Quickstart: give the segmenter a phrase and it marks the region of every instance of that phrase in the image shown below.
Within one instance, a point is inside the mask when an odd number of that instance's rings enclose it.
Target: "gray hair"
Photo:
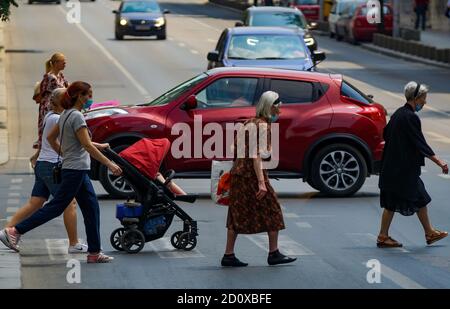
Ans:
[[[262,94],[256,107],[256,117],[262,117],[267,119],[271,117],[271,108],[274,102],[279,98],[279,94],[273,91],[267,91]]]
[[[411,81],[407,83],[404,88],[404,94],[407,101],[411,101],[428,93],[429,89],[429,87],[427,85],[423,84],[421,84],[416,97],[414,96],[415,94],[416,89],[418,85],[418,83],[414,81]]]
[[[57,88],[53,90],[50,96],[50,109],[53,109],[53,106],[61,106],[61,96],[65,94],[66,88]]]

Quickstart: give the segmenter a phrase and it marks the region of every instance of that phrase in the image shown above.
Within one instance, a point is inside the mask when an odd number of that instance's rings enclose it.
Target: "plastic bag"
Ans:
[[[233,161],[218,161],[212,160],[211,179],[211,197],[214,202],[219,205],[225,206],[229,206],[229,193],[231,180],[231,176],[230,171],[233,165]]]

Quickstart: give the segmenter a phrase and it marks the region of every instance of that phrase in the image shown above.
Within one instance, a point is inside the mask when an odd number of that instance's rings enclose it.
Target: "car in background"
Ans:
[[[335,0],[335,1],[331,9],[328,20],[329,26],[330,37],[332,38],[335,36],[336,32],[336,25],[339,18],[343,15],[345,15],[356,8],[359,5],[367,2],[367,0]]]
[[[251,7],[245,10],[243,16],[242,21],[236,22],[236,27],[243,26],[251,26],[256,27],[260,26],[271,27],[298,27],[304,31],[304,37],[306,45],[310,48],[311,51],[317,50],[317,42],[311,31],[317,28],[317,23],[313,22],[309,24],[301,11],[297,9],[291,8],[267,6],[269,7]]]
[[[168,138],[177,151],[169,151],[162,165],[162,170],[175,169],[177,178],[210,178],[211,160],[226,157],[224,152],[233,142],[233,132],[227,124],[241,123],[255,116],[255,107],[262,93],[269,90],[279,92],[282,103],[279,123],[279,159],[277,167],[269,172],[269,176],[279,178],[301,178],[317,190],[332,196],[349,196],[358,191],[364,183],[366,178],[378,172],[384,146],[383,131],[386,124],[386,116],[384,108],[345,80],[342,75],[263,68],[219,68],[202,73],[170,90],[149,103],[138,105],[109,108],[87,112],[85,117],[94,142],[109,143],[112,149],[119,152],[143,138]],[[133,192],[121,176],[115,176],[104,166],[92,159],[91,178],[100,180],[105,189],[115,197],[131,197]],[[172,133],[175,124],[182,124],[184,129],[189,128],[190,132],[199,131],[198,117],[202,117],[201,128],[201,147],[180,144],[181,130],[176,134]],[[207,154],[202,150],[211,148],[211,127],[213,123],[222,128],[222,137],[214,140],[215,154]],[[196,138],[194,145],[199,145]],[[184,154],[180,155],[181,147]]]
[[[288,2],[288,6],[294,8],[300,9],[308,21],[319,21],[320,17],[320,5],[319,0],[289,0]]]
[[[325,59],[325,53],[320,51],[315,51],[311,53],[304,40],[304,32],[299,28],[265,27],[237,27],[233,28],[228,28],[223,31],[219,39],[215,50],[208,53],[207,58],[208,62],[207,69],[219,67],[266,67],[299,70],[310,70],[314,69],[315,64]]]
[[[118,10],[112,10],[115,15],[115,38],[122,41],[125,35],[138,36],[151,36],[156,35],[158,40],[166,40],[166,35],[167,21],[164,15],[170,13],[167,9],[162,11],[158,3],[154,0],[127,0],[121,2]]]
[[[358,6],[347,14],[341,16],[338,20],[336,26],[336,36],[337,40],[344,39],[356,45],[360,41],[373,41],[373,34],[377,32],[378,24],[370,24],[367,19],[368,10],[366,4]],[[386,3],[384,6],[384,34],[388,35],[392,35],[393,27],[393,14],[392,7]]]

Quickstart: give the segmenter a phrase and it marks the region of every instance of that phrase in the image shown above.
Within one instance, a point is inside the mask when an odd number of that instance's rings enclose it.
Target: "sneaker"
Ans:
[[[87,253],[88,251],[88,246],[84,244],[78,243],[77,244],[73,246],[69,246],[68,251],[69,254],[83,253]]]
[[[114,257],[109,256],[102,254],[104,253],[100,253],[98,254],[88,254],[87,257],[87,263],[107,263],[111,262],[114,258]]]
[[[6,228],[0,231],[0,240],[4,245],[13,250],[17,252],[19,252],[19,248],[17,244],[18,244],[21,235],[18,233],[14,227],[10,227],[12,228]]]
[[[269,265],[273,265],[284,264],[293,262],[297,260],[297,258],[293,258],[286,256],[282,254],[277,250],[276,251],[270,254],[269,255],[267,261]]]
[[[221,261],[221,265],[225,267],[243,267],[248,266],[248,263],[241,262],[234,254],[230,256],[226,256],[224,255]]]

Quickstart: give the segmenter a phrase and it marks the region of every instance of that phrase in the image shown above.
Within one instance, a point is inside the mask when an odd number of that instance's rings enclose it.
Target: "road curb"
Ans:
[[[450,69],[450,65],[445,63],[434,61],[404,53],[380,47],[374,45],[369,43],[370,44],[360,44],[361,47],[367,50],[368,50],[386,55],[391,57],[398,58],[409,61],[414,62],[418,62],[423,64],[430,65],[441,68],[446,69]]]
[[[4,26],[0,22],[0,165],[7,163],[9,159],[9,146],[7,124],[7,100],[6,85],[5,62],[4,34]]]

